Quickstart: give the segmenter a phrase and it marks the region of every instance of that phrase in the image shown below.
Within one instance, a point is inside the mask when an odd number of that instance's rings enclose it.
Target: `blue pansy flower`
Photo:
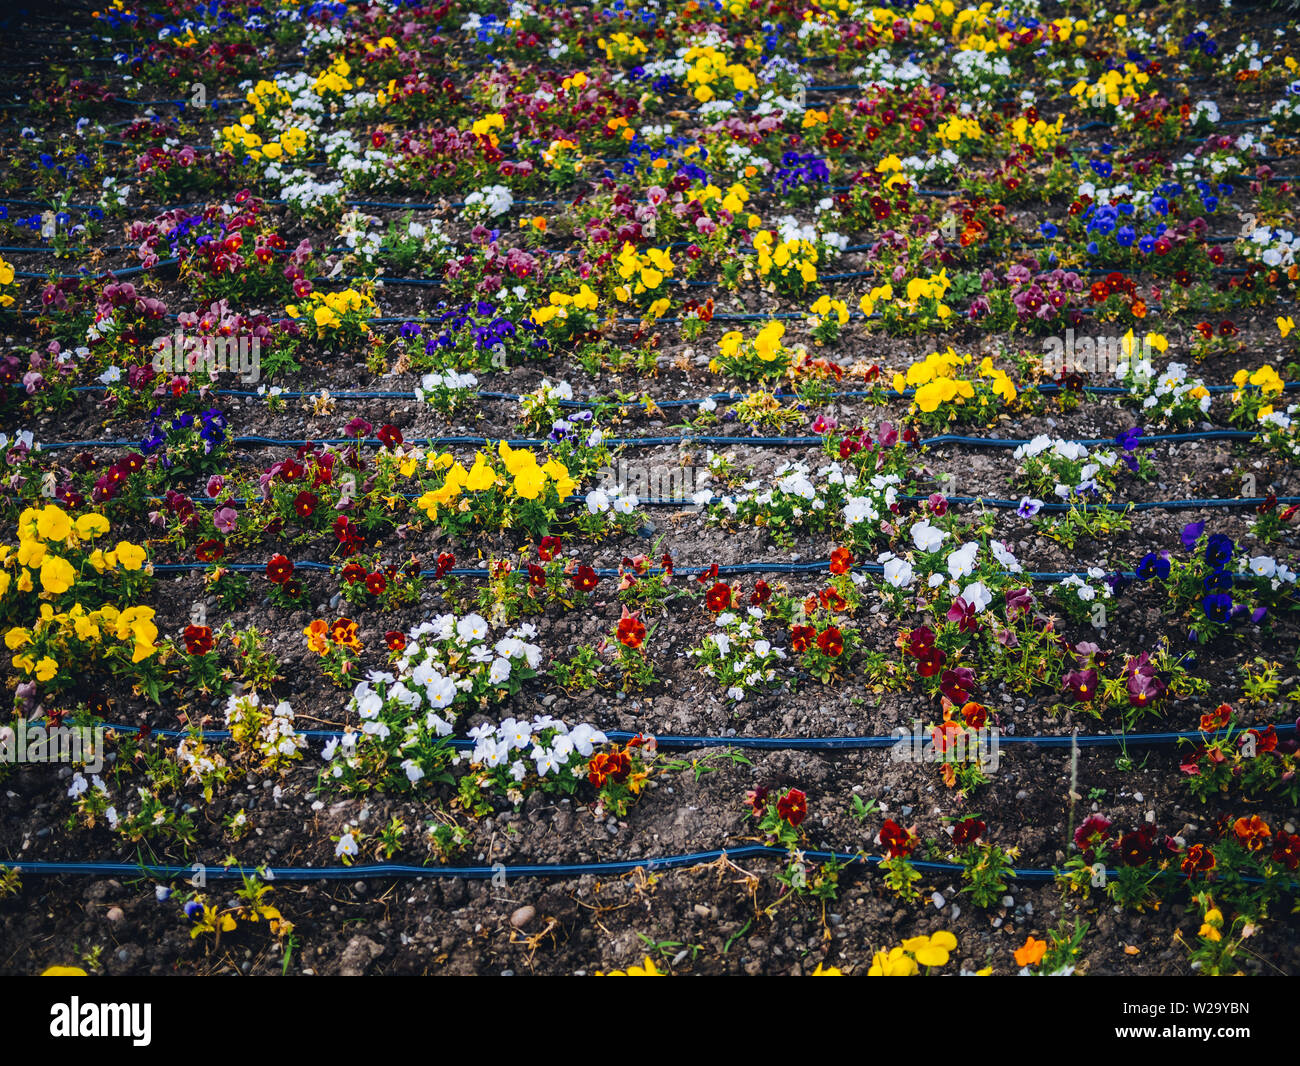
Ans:
[[[1201,601],[1204,614],[1210,621],[1218,623],[1225,623],[1233,606],[1231,595],[1220,593],[1206,595]]]
[[[1205,576],[1203,580],[1203,586],[1206,592],[1227,592],[1231,590],[1233,583],[1232,576],[1224,570],[1215,570]]]
[[[1214,534],[1208,540],[1204,554],[1205,561],[1211,566],[1217,569],[1222,568],[1232,557],[1235,552],[1235,542],[1224,534]]]
[[[1167,579],[1170,573],[1170,563],[1163,553],[1148,552],[1137,565],[1135,572],[1138,579],[1145,581],[1155,578]]]

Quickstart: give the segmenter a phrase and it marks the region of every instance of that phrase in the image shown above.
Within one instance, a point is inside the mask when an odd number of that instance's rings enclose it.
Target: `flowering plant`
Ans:
[[[522,803],[526,793],[535,790],[558,796],[573,796],[580,790],[589,775],[603,778],[622,772],[620,767],[609,766],[599,773],[591,770],[599,759],[604,767],[605,754],[595,752],[596,746],[608,743],[605,735],[586,723],[570,728],[564,723],[548,715],[538,715],[530,719],[509,718],[496,725],[485,723],[470,730],[469,736],[476,744],[469,755],[462,757],[470,772],[460,780],[459,793],[461,802],[472,809],[484,804],[480,794],[486,791],[498,792],[514,804]]]
[[[888,951],[879,951],[874,953],[868,976],[920,976],[920,967],[925,966],[925,975],[929,976],[932,969],[946,965],[957,946],[957,938],[945,930],[934,934],[910,938]]]
[[[1232,706],[1225,703],[1199,717],[1200,742],[1183,739],[1179,744],[1192,749],[1181,761],[1180,769],[1192,794],[1203,803],[1215,796],[1228,794],[1236,787],[1242,795],[1253,798],[1278,792],[1293,804],[1300,795],[1300,778],[1297,753],[1281,744],[1275,726],[1249,728],[1240,723]]]
[[[494,453],[478,451],[469,470],[449,453],[428,457],[429,470],[445,471],[437,487],[428,489],[416,502],[417,506],[452,535],[463,535],[473,528],[523,529],[538,537],[545,535],[556,518],[560,505],[574,493],[577,484],[563,464],[552,458],[540,464],[534,452],[526,449],[512,449],[503,439]]]
[[[787,656],[763,637],[762,624],[765,620],[765,614],[761,607],[751,606],[741,613],[725,610],[714,617],[715,630],[687,652],[688,657],[696,659],[700,670],[724,688],[729,699],[738,702],[777,683],[776,667]]]
[[[781,344],[786,328],[780,321],[772,321],[763,326],[750,342],[738,331],[729,331],[719,341],[719,355],[710,362],[710,370],[730,373],[747,380],[776,380],[785,376],[790,369],[792,353]]]
[[[155,460],[147,466],[155,481],[170,484],[172,479],[183,479],[216,472],[222,468],[228,452],[226,416],[219,408],[209,408],[197,417],[188,413],[177,415],[165,424],[162,408],[158,407],[151,415],[150,428],[139,445],[143,454]]]
[[[150,697],[158,698],[161,681],[141,665],[158,651],[154,608],[142,605],[120,607],[146,592],[152,570],[145,547],[123,540],[107,551],[92,544],[110,531],[110,521],[93,511],[74,518],[57,505],[47,504],[41,508],[26,507],[17,519],[18,546],[0,544],[0,623],[6,624],[5,645],[12,654],[12,665],[27,678],[55,691],[76,684],[77,668],[102,657],[124,671],[137,670]]]
[[[329,339],[333,344],[342,345],[368,342],[371,329],[365,320],[376,313],[376,306],[372,297],[352,287],[338,292],[309,291],[305,298],[285,307],[285,314],[292,320],[305,319],[309,328],[318,340]]]
[[[295,731],[295,715],[288,701],[280,701],[273,706],[268,700],[265,704],[256,692],[246,692],[236,696],[232,695],[227,701],[225,709],[225,723],[233,742],[238,746],[250,765],[271,773],[281,773],[294,761],[300,759],[307,742],[305,737]]]
[[[345,687],[358,668],[360,652],[364,649],[359,637],[359,628],[356,622],[346,617],[341,617],[328,624],[322,619],[313,620],[303,631],[308,649],[319,655],[322,669],[338,688]]]

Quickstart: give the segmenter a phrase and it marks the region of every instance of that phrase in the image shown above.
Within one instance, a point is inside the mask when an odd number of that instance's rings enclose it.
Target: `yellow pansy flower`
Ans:
[[[617,970],[611,971],[607,974],[598,972],[596,976],[666,976],[658,971],[652,959],[647,955],[642,966],[630,966],[624,971]]]
[[[52,505],[48,505],[41,510],[37,519],[37,533],[43,539],[49,541],[64,542],[72,530],[72,523],[67,514],[59,507]]]
[[[76,637],[82,641],[98,641],[100,637],[100,630],[91,617],[83,614],[74,614],[73,621]]]
[[[919,964],[929,967],[944,966],[949,960],[950,952],[957,948],[957,940],[951,932],[942,931],[929,936],[913,938],[903,941],[904,950],[910,952]]]
[[[33,567],[40,566],[46,557],[47,553],[46,547],[42,542],[35,540],[25,540],[20,543],[17,558],[19,565],[26,567]]]
[[[566,467],[557,460],[551,459],[540,468],[555,484],[560,499],[564,500],[576,490],[577,482],[571,477]]]
[[[916,962],[906,953],[902,947],[896,947],[887,952],[878,952],[873,956],[873,960],[868,971],[868,976],[910,976],[917,975],[919,971]]]
[[[532,453],[525,449],[512,449],[506,441],[502,439],[498,446],[498,453],[508,473],[515,476],[530,462],[536,463]]]
[[[72,565],[62,558],[55,556],[48,556],[42,565],[40,572],[40,581],[44,591],[54,594],[60,594],[66,592],[76,580],[77,574]]]
[[[466,477],[464,486],[467,491],[476,492],[487,490],[495,484],[496,476],[483,453],[478,452],[474,464]]]
[[[147,553],[143,547],[122,540],[117,546],[115,552],[119,566],[128,571],[139,571],[147,558]]]
[[[515,493],[522,498],[530,500],[537,499],[546,483],[546,475],[540,467],[534,461],[531,465],[524,468],[515,475],[514,486]]]
[[[108,519],[99,513],[88,513],[78,517],[72,525],[78,537],[85,539],[96,537],[108,532],[110,525]]]

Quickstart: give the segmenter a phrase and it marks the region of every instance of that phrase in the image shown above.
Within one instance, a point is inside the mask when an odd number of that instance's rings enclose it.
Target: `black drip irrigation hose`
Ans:
[[[804,321],[810,316],[808,312],[739,313],[715,312],[712,317],[713,322],[739,322]],[[445,319],[430,316],[413,315],[409,316],[385,316],[367,318],[361,321],[369,325],[441,324]],[[650,319],[644,316],[620,316],[615,320],[618,325],[638,325],[679,324],[683,319],[678,316],[666,316]],[[1148,305],[1148,313],[1191,314],[1203,314],[1216,310],[1207,306],[1189,307],[1167,312],[1162,305]],[[859,310],[849,310],[848,319],[859,321],[876,321],[885,318],[883,311],[867,315]],[[31,308],[11,312],[33,320],[48,313],[45,309]],[[1066,313],[1081,316],[1093,316],[1098,309],[1090,307],[1068,308]],[[1294,307],[1298,301],[1279,299],[1258,307]],[[968,321],[968,310],[954,311],[955,320],[961,323]],[[160,317],[167,320],[179,320],[179,313],[170,313]],[[1237,309],[1243,311],[1252,310],[1249,306]],[[1063,320],[1062,325],[1068,325],[1068,320]]]
[[[742,845],[737,847],[657,857],[603,862],[476,866],[418,866],[402,864],[370,864],[330,867],[264,867],[204,866],[205,877],[215,880],[240,880],[253,875],[272,881],[361,880],[373,878],[492,880],[495,876],[508,879],[625,875],[637,870],[670,870],[710,864],[723,859],[740,860],[763,858],[789,859],[786,849],[761,845]],[[14,868],[20,875],[149,877],[158,880],[190,879],[195,873],[194,867],[103,862],[13,862],[0,859],[0,868]],[[843,862],[875,866],[881,861],[879,857],[861,855],[852,851],[834,852],[802,850],[803,859],[816,862]],[[1051,881],[1057,874],[1051,869],[1016,869],[1011,874],[1023,881]],[[957,873],[965,868],[957,864],[917,860],[911,865],[925,872]]]
[[[777,437],[745,437],[718,435],[683,435],[657,437],[610,438],[602,442],[610,447],[655,447],[680,445],[775,447],[815,447],[825,443],[825,436]],[[278,447],[339,446],[384,447],[384,442],[374,438],[346,438],[284,439],[251,435],[228,438],[227,443],[237,447]],[[511,448],[537,448],[552,443],[545,439],[535,438],[508,440],[470,436],[447,436],[431,438],[412,438],[406,442],[422,447],[476,446],[489,447],[504,443]],[[1139,439],[1141,445],[1195,441],[1253,440],[1258,434],[1245,430],[1211,430],[1180,433],[1146,435]],[[1016,448],[1030,443],[1029,439],[1007,438],[985,438],[946,434],[917,441],[919,448],[951,444],[965,446],[995,448]],[[40,443],[37,450],[49,451],[73,448],[140,448],[140,441],[125,439],[111,440],[89,440]],[[1101,446],[1118,446],[1114,438],[1066,441],[1088,447]]]
[[[696,399],[654,400],[655,406],[664,409],[695,407],[709,401],[721,404],[739,403],[748,398],[746,394],[732,393],[717,393]],[[414,399],[414,387],[409,390],[351,390],[329,391],[332,400],[386,399]],[[593,398],[584,400],[552,400],[559,408],[582,409],[605,407],[628,409],[641,406],[640,399]],[[880,395],[880,390],[845,390],[828,393],[828,400],[875,398]],[[477,391],[472,395],[480,401],[495,400],[521,403],[525,395],[493,391]],[[267,392],[220,388],[209,390],[212,395],[252,399],[267,398]],[[1020,385],[1022,391],[1051,395],[1066,391],[1075,391],[1056,383]],[[1098,395],[1129,395],[1131,390],[1123,386],[1085,386],[1076,391]],[[274,395],[277,399],[288,400],[316,397],[321,392],[319,388],[311,391],[283,389]],[[886,391],[886,399],[906,399],[914,396],[916,391],[913,387],[896,393],[890,386],[882,386]],[[106,393],[110,387],[102,385],[73,386],[71,393]],[[1211,394],[1224,394],[1241,391],[1237,385],[1210,385],[1205,387]],[[776,400],[801,399],[799,395],[778,390],[772,394]],[[1283,392],[1300,391],[1300,382],[1284,382]],[[22,389],[22,383],[10,383],[9,388]]]
[[[100,277],[109,274],[114,280],[179,265],[179,258],[169,258],[148,266],[140,265],[112,268],[86,269],[79,273],[45,273],[37,271],[13,271],[16,278],[37,279],[49,281],[66,280],[75,280]]]
[[[541,878],[611,877],[629,874],[637,870],[658,871],[695,867],[719,862],[768,858],[789,861],[790,854],[785,848],[756,844],[656,857],[598,862],[472,866],[421,866],[389,863],[326,867],[257,867],[202,865],[203,874],[210,880],[240,880],[255,876],[267,881],[296,882],[383,879],[454,879],[477,880]],[[14,869],[21,875],[146,877],[161,881],[188,880],[196,873],[194,864],[186,866],[85,861],[81,862],[14,861],[0,860],[0,868]],[[802,860],[817,863],[837,862],[850,866],[877,867],[884,859],[849,849],[842,851],[800,850]],[[1016,868],[1008,871],[1010,876],[1021,882],[1052,882],[1059,874],[1053,868]],[[927,860],[909,860],[912,867],[926,873],[959,874],[967,868],[960,864]],[[1265,878],[1245,874],[1237,879],[1246,884],[1266,884]],[[1160,871],[1157,876],[1178,877],[1178,870]],[[1287,891],[1296,891],[1295,880],[1283,883]],[[1107,870],[1107,877],[1119,876],[1116,870]],[[1267,883],[1281,887],[1276,879],[1267,879]]]
[[[868,81],[863,83],[813,84],[804,86],[805,93],[824,93],[862,91],[873,83]],[[111,98],[114,102],[136,106],[171,105],[189,106],[189,98],[143,100],[129,97],[115,96]],[[247,102],[245,97],[216,97],[208,104],[243,104]],[[1012,82],[1004,86],[1008,89],[1038,88],[1038,82]],[[1202,83],[1212,80],[1212,75],[1199,75],[1182,80],[1182,84]],[[955,82],[929,82],[930,86],[956,89],[961,87]],[[302,66],[301,62],[285,69],[277,68],[266,80],[273,80],[274,76]],[[659,96],[672,97],[689,95],[683,90],[673,93],[660,93]],[[1007,98],[995,102],[999,104],[1016,103],[1018,98]]]
[[[779,561],[726,564],[717,566],[716,577],[724,577],[763,574],[824,574],[829,570],[830,559],[806,563],[784,562]],[[1092,578],[1088,570],[1072,571],[1044,572],[1038,571],[1000,572],[999,576],[1044,583],[1057,583],[1074,578]],[[493,572],[485,567],[452,567],[441,574],[435,569],[420,570],[418,577],[433,578],[446,575],[481,579],[493,576]],[[210,564],[194,563],[153,563],[152,568],[155,573],[185,573],[208,572]],[[221,563],[222,569],[250,573],[265,573],[266,565],[253,563]],[[295,562],[295,569],[329,573],[338,569],[337,565],[312,561]],[[697,566],[674,566],[673,575],[687,577],[713,573],[713,567]],[[857,563],[850,568],[863,574],[883,575],[885,566],[875,563]],[[624,572],[616,568],[596,567],[592,570],[598,578],[621,578]],[[1121,571],[1112,575],[1131,582],[1141,580],[1134,571]],[[651,568],[639,576],[652,577],[665,573],[661,568]],[[1238,584],[1250,583],[1253,579],[1245,575],[1233,575]]]
[[[1230,498],[1195,498],[1084,504],[1045,502],[1039,505],[1038,510],[1050,513],[1063,513],[1074,511],[1085,513],[1141,511],[1148,510],[1180,510],[1257,508],[1269,501],[1265,498],[1253,497],[1234,497]],[[1017,510],[1022,501],[976,496],[951,495],[944,497],[949,504],[970,505],[1005,510]],[[638,502],[652,505],[686,505],[684,501],[657,498]],[[907,502],[922,502],[929,499],[928,495],[910,494],[899,494],[896,499]],[[1278,497],[1275,502],[1280,505],[1300,504],[1300,497]],[[720,502],[720,498],[714,498],[711,503]]]
[[[776,312],[760,314],[715,312],[711,319],[716,322],[767,322],[775,320],[794,321],[805,320],[810,316],[805,312]],[[643,317],[623,316],[617,319],[618,325],[639,325],[678,324],[685,320],[678,316],[665,316],[649,320]],[[1215,310],[1207,306],[1187,307],[1170,312],[1164,306],[1148,304],[1148,311],[1154,314],[1204,314]],[[416,317],[412,318],[376,318],[367,320],[369,324],[436,323],[437,319]],[[849,320],[866,321],[881,320],[885,317],[883,311],[867,315],[858,310],[849,310]],[[1076,307],[1068,309],[1068,314],[1090,317],[1098,312],[1094,307]],[[969,321],[967,310],[954,311],[954,320],[960,323]],[[1294,306],[1295,300],[1272,300],[1269,306],[1278,307]],[[1062,329],[1069,325],[1069,319],[1063,319],[1061,323]],[[1250,307],[1243,307],[1236,310],[1249,311]],[[28,312],[33,316],[41,312]]]
[[[1037,510],[1050,513],[1080,512],[1084,513],[1141,511],[1146,510],[1180,510],[1257,508],[1269,502],[1275,505],[1300,505],[1300,497],[1289,496],[1270,499],[1263,497],[1199,498],[1099,503],[1067,503],[1045,502],[1039,504]],[[696,508],[721,503],[725,497],[713,496],[706,500],[698,501],[689,497],[638,497],[638,506]],[[944,497],[948,504],[988,507],[1001,510],[1017,510],[1023,501],[979,496],[948,495]],[[246,498],[222,498],[196,497],[198,505],[215,506],[219,503],[242,508],[259,501]],[[930,497],[925,494],[898,494],[896,499],[901,502],[926,502]],[[147,502],[153,505],[162,505],[167,501],[161,497],[148,497]],[[403,493],[398,497],[411,501],[419,499],[421,494]],[[570,506],[579,507],[582,501],[574,500]]]
[[[450,201],[434,203],[370,200],[347,198],[341,201],[343,206],[387,210],[431,211],[468,206],[465,201]],[[0,203],[81,212],[94,210],[105,211],[104,206],[97,204],[58,204],[48,201],[7,198],[0,198]],[[200,200],[168,205],[139,205],[137,210],[147,214],[159,215],[166,212],[207,206],[212,200]],[[571,207],[574,199],[513,198],[511,207],[541,207],[552,206]],[[912,191],[916,196],[931,197],[954,197],[971,195],[967,189],[932,189],[918,188]],[[259,197],[263,204],[273,206],[291,206],[289,201],[280,198]],[[1275,175],[1269,178],[1270,182],[1294,181],[1297,177],[1288,175]],[[855,186],[828,186],[824,192],[849,191]],[[1232,176],[1231,180],[1246,181],[1257,180],[1251,175]],[[763,191],[776,191],[774,186]]]
[[[84,268],[80,273],[60,273],[14,270],[14,277],[50,281],[65,280],[77,280],[108,275],[115,279],[176,266],[181,261],[176,257],[170,257],[148,266],[140,265],[117,267]],[[362,275],[329,276],[317,275],[307,280],[318,285],[324,284],[349,285],[359,283],[394,286],[441,288],[448,283],[442,278],[417,278],[380,275],[373,277]],[[817,280],[823,282],[847,281],[881,277],[880,271],[872,270],[858,270],[819,275]],[[1129,269],[1098,266],[1078,272],[1087,276],[1097,276],[1115,273],[1127,276],[1138,276],[1142,272]],[[712,288],[719,284],[717,278],[678,279],[677,284],[689,287]],[[1213,276],[1240,276],[1246,273],[1246,268],[1212,267],[1209,272]],[[54,249],[31,249],[35,252],[52,253]]]
[[[392,210],[439,210],[445,207],[464,207],[464,201],[434,203],[353,199],[343,200],[345,206]],[[56,204],[51,201],[14,198],[0,198],[0,203],[16,205],[82,211],[103,210],[102,205],[80,204]],[[138,210],[154,214],[206,206],[213,201],[209,199],[169,205],[139,205]],[[963,197],[971,195],[971,190],[965,188],[945,189],[917,189],[914,194],[929,197]],[[526,206],[569,205],[572,200],[558,200],[521,198],[512,200],[512,205]],[[1214,175],[1217,182],[1249,182],[1261,180],[1256,174],[1242,173],[1230,175]],[[1300,175],[1275,175],[1268,176],[1268,184],[1300,180]],[[595,160],[608,165],[637,160],[632,155]],[[1292,156],[1278,155],[1257,157],[1258,163],[1274,163]],[[258,197],[263,203],[274,206],[286,206],[288,201],[276,198]],[[837,192],[851,191],[855,185],[833,186],[827,185],[824,191]],[[111,140],[101,143],[115,147],[134,147],[126,142]],[[1205,240],[1223,240],[1236,239],[1236,235],[1210,235]],[[323,160],[299,164],[311,168],[326,166]],[[869,245],[846,247],[842,252],[868,250]],[[200,153],[213,151],[210,146],[189,146]],[[1196,143],[1206,138],[1189,139],[1189,143]],[[1077,148],[1070,151],[1080,152],[1092,150]],[[866,156],[861,162],[871,162]],[[776,191],[773,185],[767,191]]]
[[[363,275],[351,275],[342,277],[316,276],[309,280],[324,282],[383,282],[387,284],[440,283],[439,279],[409,278],[380,275],[373,278]],[[45,246],[2,246],[0,254],[60,255],[59,249]],[[1095,266],[1077,272],[1091,275],[1115,273],[1130,276],[1138,275],[1142,271],[1119,267]],[[1018,250],[1042,248],[1047,242],[1042,240],[1008,242],[1007,249]],[[334,246],[315,250],[324,255],[347,255],[357,250],[346,246]],[[870,251],[874,245],[862,244],[832,250],[842,255]],[[577,246],[561,249],[543,249],[548,255],[560,257],[582,250]],[[872,276],[873,272],[855,271],[836,275],[822,275],[820,279]],[[105,252],[137,251],[138,245],[106,246],[99,250]],[[1212,267],[1213,274],[1244,274],[1244,268]],[[1206,243],[1238,239],[1232,235],[1206,235]],[[666,243],[665,249],[689,247],[690,241],[680,240]],[[737,250],[737,256],[751,258],[755,255],[753,248],[745,247]],[[284,256],[293,255],[295,248],[276,248],[270,250],[275,254]],[[20,276],[45,277],[50,275],[28,272]],[[54,276],[61,278],[82,278],[84,274]],[[114,268],[100,268],[99,273],[114,273]],[[380,251],[389,250],[381,244]],[[175,260],[169,259],[163,262],[170,264]]]
[[[702,748],[733,748],[751,750],[850,751],[893,749],[902,741],[915,740],[916,734],[906,732],[887,736],[805,738],[795,737],[684,735],[664,735],[613,730],[605,730],[604,734],[610,742],[626,742],[638,737],[653,736],[658,749],[691,750]],[[1242,731],[1220,730],[1207,733],[1196,731],[1170,731],[1130,734],[1064,735],[1018,735],[998,734],[998,744],[1048,748],[1114,748],[1174,745],[1183,742],[1201,743],[1232,739]],[[232,734],[227,730],[148,729],[148,736],[169,739],[179,739],[199,735],[205,740],[228,740]],[[342,730],[295,730],[295,735],[312,740],[340,739],[347,734]],[[128,736],[141,733],[140,727],[105,723],[104,730]],[[451,738],[449,744],[459,750],[473,750],[476,742],[468,738]],[[1294,733],[1297,727],[1293,722],[1274,725],[1278,735]],[[921,730],[922,738],[929,735],[929,730]]]

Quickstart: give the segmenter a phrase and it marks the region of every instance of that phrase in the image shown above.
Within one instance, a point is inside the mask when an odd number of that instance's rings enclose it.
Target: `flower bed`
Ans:
[[[1300,971],[1297,937],[1297,402],[1293,45],[1262,14],[1212,20],[1162,9],[1085,21],[954,5],[753,7],[693,0],[571,8],[473,2],[456,5],[195,5],[114,3],[80,27],[95,77],[76,56],[10,79],[18,97],[0,225],[0,453],[5,461],[0,616],[13,682],[0,726],[0,918],[23,946],[4,965],[17,973],[65,963],[114,972],[353,971],[483,973],[1215,973]],[[51,939],[22,932],[42,862],[134,862],[213,872],[213,877],[93,882],[86,912]],[[319,883],[292,897],[268,876],[311,866],[354,879],[346,924]],[[375,863],[440,872],[389,918]],[[63,907],[85,888],[51,880],[42,906]],[[99,907],[117,909],[116,950],[105,954]],[[234,902],[214,886],[226,866],[246,875]],[[572,865],[571,877],[532,879],[540,864]]]

